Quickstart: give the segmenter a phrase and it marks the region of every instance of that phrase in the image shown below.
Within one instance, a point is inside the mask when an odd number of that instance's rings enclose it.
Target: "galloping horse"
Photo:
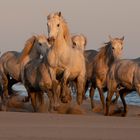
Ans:
[[[72,43],[73,43],[72,47],[75,48],[76,48],[84,52],[85,50],[85,48],[87,44],[87,40],[85,36],[83,35],[76,35],[72,36]]]
[[[124,108],[124,111],[122,115],[125,116],[127,113],[127,106],[124,97],[129,93],[133,91],[137,91],[137,92],[140,96],[140,65],[139,61],[129,60],[125,59],[123,60],[119,60],[114,63],[108,73],[107,78],[107,82],[108,92],[106,100],[106,110],[105,115],[109,115],[109,110],[110,102],[112,97],[115,92],[119,92],[119,94],[121,98]]]
[[[44,55],[43,54],[45,53],[46,45],[46,37],[42,35],[38,36],[33,36],[27,40],[24,49],[23,48],[22,52],[10,51],[7,52],[2,55],[0,59],[0,70],[2,74],[3,86],[3,91],[5,96],[8,96],[8,90],[11,91],[11,87],[14,83],[19,82],[21,82],[21,72],[24,66],[28,62],[36,58],[40,59],[40,54]],[[12,84],[8,85],[8,81],[9,79],[11,83],[10,77],[12,77],[13,81]],[[26,60],[25,58],[23,62],[23,58],[26,56]],[[28,53],[28,57],[26,54]]]
[[[29,98],[30,96],[31,98],[32,105],[35,112],[40,110],[38,109],[41,105],[42,104],[44,103],[43,100],[44,102],[43,95],[45,91],[48,95],[50,100],[50,104],[49,110],[51,110],[53,106],[54,108],[55,106],[54,104],[58,102],[54,102],[60,97],[56,97],[54,96],[58,94],[53,95],[52,90],[52,81],[49,73],[47,61],[46,57],[45,55],[43,59],[35,59],[29,62],[24,68],[24,73],[23,71],[24,78],[22,80],[24,85],[27,90]],[[40,103],[38,108],[37,103]],[[39,99],[38,102],[37,102],[37,99]]]
[[[85,57],[86,71],[85,87],[84,92],[83,98],[86,98],[85,95],[89,87],[90,87],[92,78],[93,64],[94,57],[96,56],[98,52],[95,50],[85,50],[87,44],[87,40],[85,36],[83,35],[76,35],[72,37],[73,47],[81,50],[82,51],[83,51]]]
[[[99,92],[101,101],[104,109],[104,98],[103,91],[106,91],[106,76],[108,71],[111,66],[116,60],[120,58],[123,48],[123,43],[124,37],[120,38],[113,38],[110,36],[109,35],[110,41],[106,43],[105,42],[105,46],[103,46],[95,57],[93,63],[92,81],[92,85],[90,91],[91,107],[94,108],[94,104],[93,99],[95,89],[97,86],[97,88]]]
[[[49,69],[53,83],[53,87],[54,91],[53,91],[54,93],[58,82],[56,79],[56,75],[60,72],[64,72],[63,77],[63,94],[65,97],[65,93],[64,92],[67,86],[68,79],[69,80],[76,80],[77,86],[77,103],[80,105],[82,102],[82,97],[84,89],[85,73],[86,72],[85,67],[85,59],[83,53],[84,52],[82,52],[76,48],[73,48],[71,38],[68,27],[64,19],[61,14],[61,12],[57,13],[53,13],[48,16],[48,23],[47,21],[48,29],[48,34],[49,36],[48,41],[52,43],[52,47],[49,49],[47,57],[49,66]]]

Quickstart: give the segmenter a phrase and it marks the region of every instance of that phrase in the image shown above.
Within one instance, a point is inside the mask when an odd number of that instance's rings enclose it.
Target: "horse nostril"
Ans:
[[[54,37],[50,37],[47,39],[49,43],[53,43],[55,40],[55,38]]]
[[[50,42],[50,38],[48,38],[47,41]]]

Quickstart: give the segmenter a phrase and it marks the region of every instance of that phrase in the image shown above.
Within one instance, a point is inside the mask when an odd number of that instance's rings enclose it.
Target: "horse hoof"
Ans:
[[[127,113],[122,113],[121,117],[122,115],[122,117],[126,117]]]
[[[61,99],[62,104],[63,103],[70,103],[71,101],[71,99],[64,97]]]
[[[83,100],[87,100],[89,98],[87,96],[83,96]]]

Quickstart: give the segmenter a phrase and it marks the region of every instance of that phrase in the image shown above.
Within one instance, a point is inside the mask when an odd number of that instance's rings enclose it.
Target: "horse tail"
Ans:
[[[24,59],[31,51],[34,45],[36,38],[36,36],[33,36],[27,40],[24,48],[22,51],[22,52],[18,60],[18,64],[20,64]]]

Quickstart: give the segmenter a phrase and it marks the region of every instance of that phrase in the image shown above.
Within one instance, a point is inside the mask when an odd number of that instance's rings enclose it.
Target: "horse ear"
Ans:
[[[87,45],[87,38],[83,35],[82,35],[85,41],[84,47],[85,46]]]
[[[112,39],[111,35],[108,36],[110,41],[113,41],[113,37]]]
[[[123,41],[124,41],[124,36],[120,39]]]
[[[58,12],[58,16],[61,17],[61,12],[62,11]]]

